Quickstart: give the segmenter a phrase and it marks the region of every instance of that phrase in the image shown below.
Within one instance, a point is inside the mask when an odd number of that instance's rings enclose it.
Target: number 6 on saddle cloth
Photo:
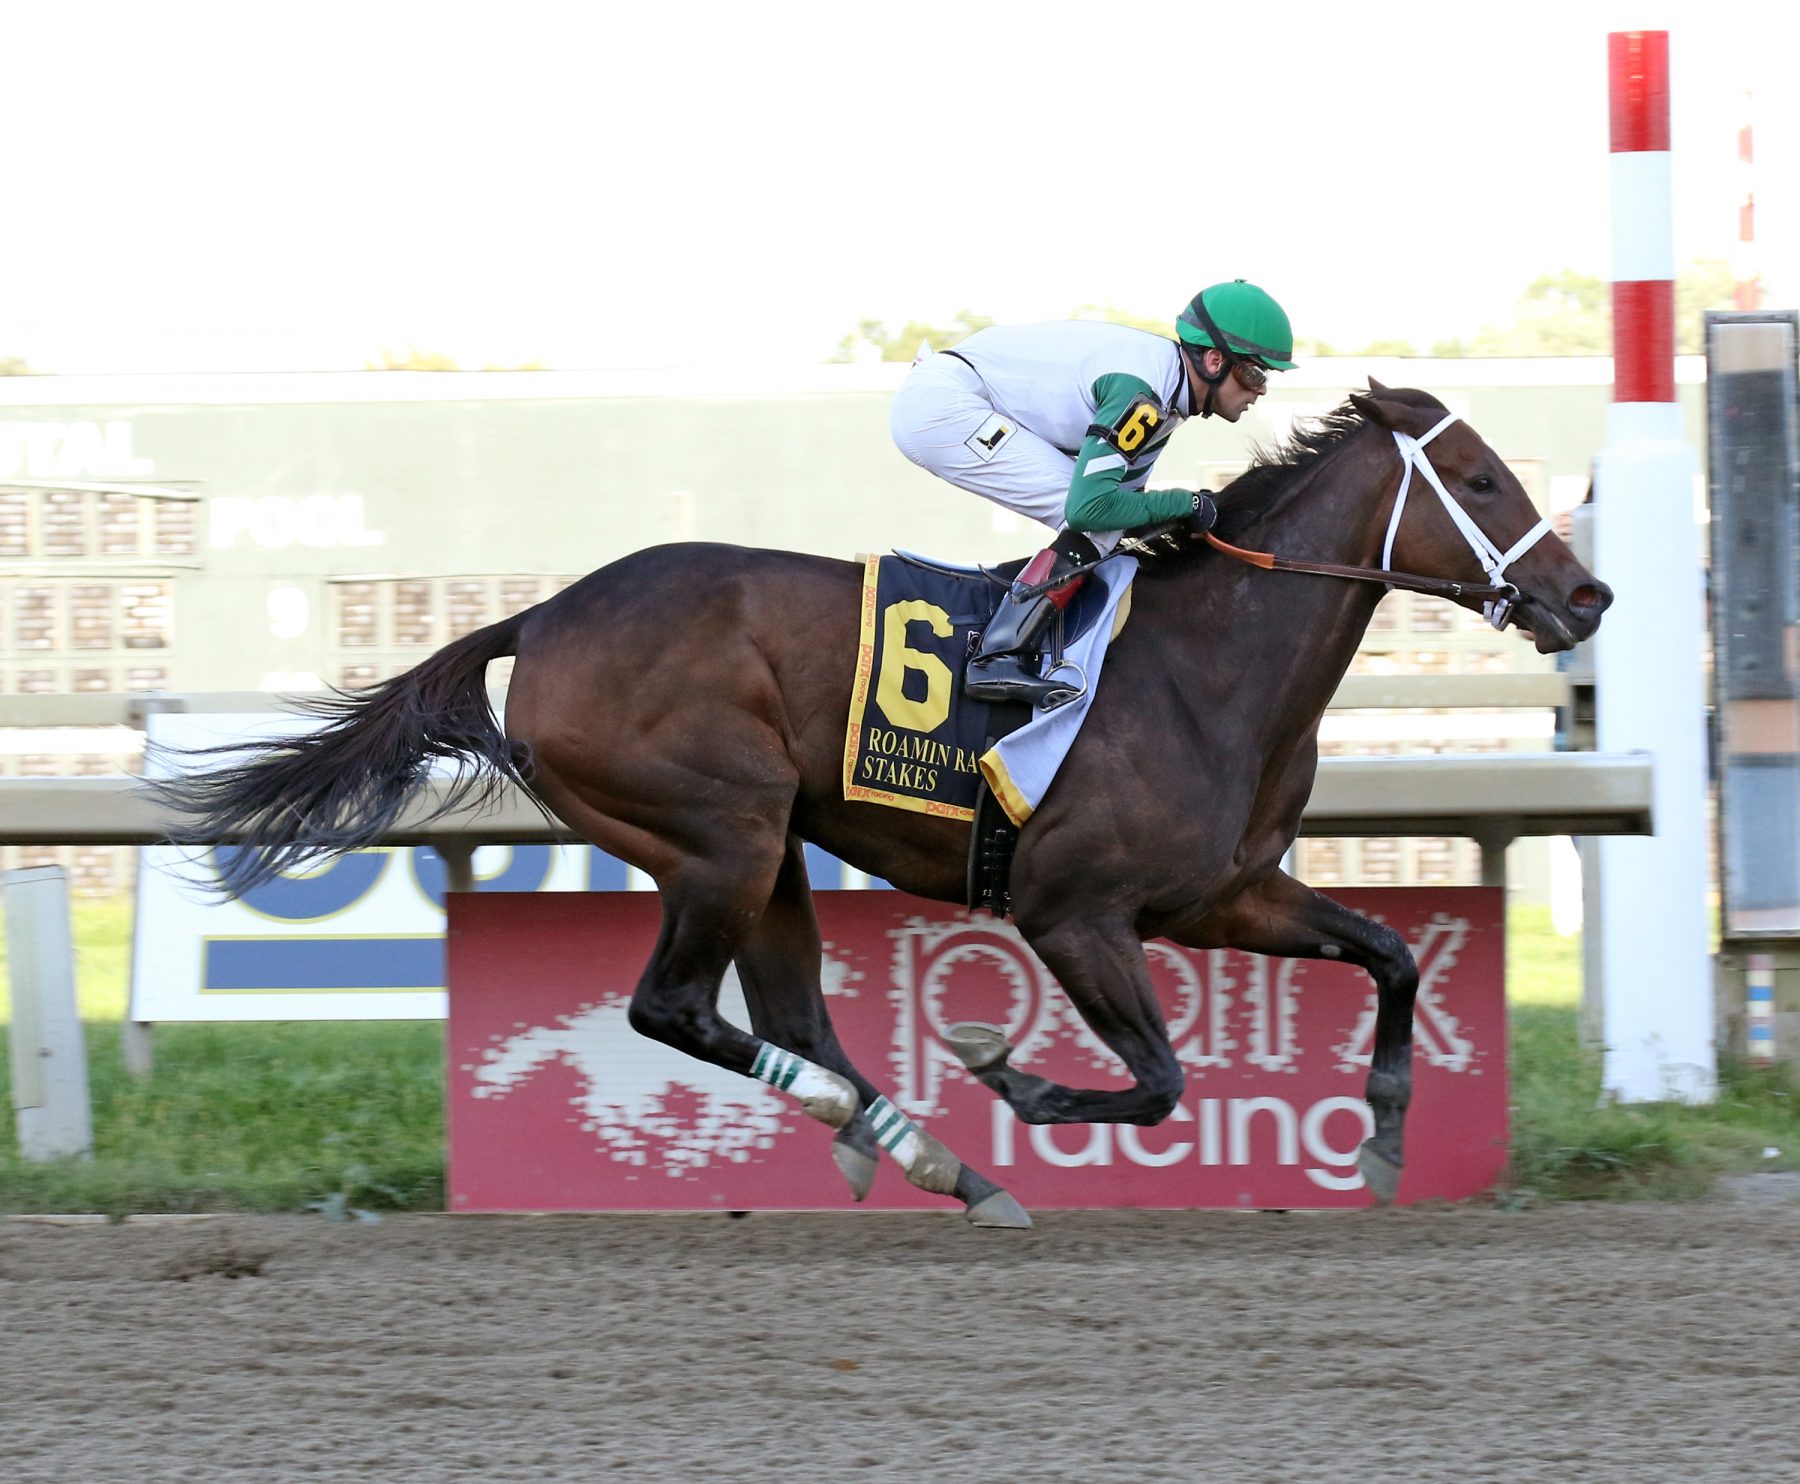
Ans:
[[[862,598],[862,630],[845,740],[843,798],[973,822],[985,796],[988,814],[1013,837],[1040,803],[1086,716],[1107,649],[1127,616],[1137,558],[1121,554],[1099,566],[1061,615],[1051,662],[1080,679],[1080,689],[1068,703],[1047,711],[970,699],[962,693],[961,672],[969,653],[1022,563],[989,570],[937,563],[907,552],[866,559]],[[991,892],[971,886],[970,903],[1004,913],[1004,880]],[[981,852],[983,829],[977,828],[972,867]]]

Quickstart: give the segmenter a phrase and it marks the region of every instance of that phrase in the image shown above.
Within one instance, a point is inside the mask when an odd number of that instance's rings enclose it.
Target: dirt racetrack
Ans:
[[[974,1232],[952,1215],[394,1218],[366,1226],[305,1218],[220,1218],[198,1225],[53,1228],[0,1221],[0,1478],[11,1483],[179,1480],[732,1480],[1427,1481],[1800,1480],[1800,1208],[1785,1189],[1761,1200],[1328,1214],[1046,1213],[1032,1233]]]

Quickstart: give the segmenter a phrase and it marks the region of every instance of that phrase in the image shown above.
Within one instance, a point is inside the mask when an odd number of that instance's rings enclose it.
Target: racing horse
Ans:
[[[910,893],[952,902],[963,897],[969,824],[844,800],[841,761],[859,639],[862,567],[815,556],[696,543],[644,549],[597,571],[543,603],[457,640],[399,677],[307,707],[327,723],[307,736],[262,742],[157,787],[177,813],[176,841],[242,840],[246,848],[221,855],[220,890],[238,894],[285,869],[377,842],[443,759],[457,765],[444,812],[516,782],[582,838],[649,873],[661,893],[661,933],[629,1006],[638,1032],[794,1095],[810,1115],[836,1130],[834,1158],[860,1200],[885,1148],[916,1186],[960,1200],[976,1225],[1030,1225],[1014,1198],[908,1118],[851,1064],[832,1030],[821,985],[821,944],[804,863],[805,840]],[[1315,777],[1319,723],[1387,586],[1437,593],[1529,634],[1540,652],[1565,650],[1594,632],[1613,595],[1552,533],[1497,453],[1431,395],[1372,383],[1333,412],[1303,425],[1221,492],[1215,530],[1143,560],[1088,717],[1052,788],[1018,839],[1010,889],[1015,926],[1131,1076],[1131,1086],[1083,1090],[1010,1066],[1010,1047],[993,1027],[954,1026],[950,1043],[967,1067],[1026,1123],[1161,1122],[1175,1107],[1185,1080],[1158,1010],[1142,942],[1160,936],[1186,946],[1352,962],[1374,979],[1378,1013],[1366,1095],[1374,1121],[1358,1163],[1377,1200],[1394,1197],[1403,1165],[1417,966],[1399,934],[1350,911],[1281,870]],[[722,974],[736,963],[752,1026],[743,1031],[716,1013]],[[502,727],[487,701],[485,667],[516,655]]]

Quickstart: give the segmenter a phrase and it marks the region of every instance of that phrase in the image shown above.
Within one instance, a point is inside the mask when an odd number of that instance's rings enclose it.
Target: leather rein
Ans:
[[[1487,600],[1506,599],[1516,602],[1521,595],[1511,583],[1479,584],[1394,572],[1388,570],[1292,559],[1230,545],[1208,531],[1204,538],[1213,548],[1247,564],[1267,570],[1289,571],[1382,583],[1386,586],[1451,599],[1467,597]]]
[[[1293,559],[1233,546],[1207,531],[1205,539],[1212,547],[1240,561],[1267,570],[1279,570],[1382,583],[1386,586],[1452,599],[1482,599],[1484,615],[1495,629],[1503,629],[1522,596],[1516,585],[1503,580],[1506,569],[1552,529],[1549,519],[1542,519],[1504,553],[1493,544],[1462,507],[1450,497],[1423,448],[1458,418],[1451,413],[1418,439],[1393,431],[1405,469],[1387,530],[1381,569]],[[1473,583],[1392,571],[1392,549],[1416,468],[1438,496],[1489,578],[1487,583]]]

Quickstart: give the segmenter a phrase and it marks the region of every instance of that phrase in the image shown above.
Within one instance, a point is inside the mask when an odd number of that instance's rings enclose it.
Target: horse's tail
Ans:
[[[301,705],[302,714],[326,718],[330,724],[303,736],[165,753],[184,760],[231,755],[227,766],[154,781],[149,790],[182,820],[170,836],[172,843],[205,845],[235,839],[246,848],[218,853],[220,891],[236,897],[294,867],[377,843],[426,784],[435,759],[454,763],[453,781],[429,817],[436,818],[471,802],[488,803],[510,782],[528,787],[529,755],[506,738],[488,699],[484,674],[490,661],[516,654],[525,612],[458,639],[407,672],[359,692],[341,692]]]

